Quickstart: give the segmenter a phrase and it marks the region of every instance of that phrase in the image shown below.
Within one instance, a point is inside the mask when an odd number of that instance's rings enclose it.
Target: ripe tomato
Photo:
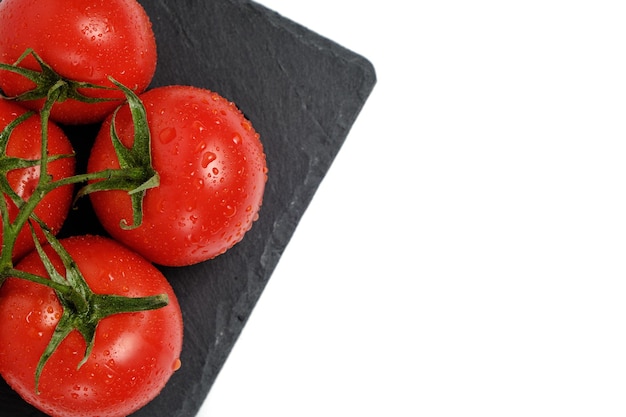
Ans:
[[[41,158],[41,118],[37,115],[33,115],[18,125],[11,133],[6,152],[8,156],[34,160]],[[53,232],[58,232],[66,219],[72,200],[73,188],[70,184],[56,189],[47,194],[33,212],[50,227]],[[10,170],[7,174],[8,182],[11,188],[25,201],[30,198],[39,181],[40,167],[38,166]],[[70,142],[62,130],[55,123],[50,123],[48,127],[48,155],[70,155],[74,153]],[[48,173],[56,180],[72,176],[75,172],[75,157],[67,157],[48,162]],[[21,107],[9,101],[0,99],[0,131],[16,119],[27,112]],[[16,241],[12,258],[16,260],[35,248],[28,225],[21,230]],[[17,206],[5,195],[4,197],[8,207],[9,218],[13,221],[19,212]],[[44,238],[40,229],[36,226],[41,242]],[[4,234],[0,228],[0,238]]]
[[[133,313],[115,314],[101,320],[96,330],[94,347],[86,362],[77,369],[79,363],[84,356],[86,343],[76,329],[66,337],[44,366],[39,382],[39,394],[35,393],[34,377],[37,364],[49,341],[63,311],[55,292],[46,286],[15,278],[8,279],[0,290],[0,372],[10,386],[28,402],[53,417],[124,417],[145,405],[159,393],[175,370],[179,368],[183,331],[182,316],[175,294],[163,275],[151,264],[132,251],[109,239],[95,236],[80,236],[60,240],[63,246],[76,262],[91,290],[97,294],[115,294],[130,297],[137,297],[168,294],[170,304],[159,309]],[[33,252],[17,265],[18,269],[44,276],[48,276],[37,253]],[[50,246],[45,247],[57,269],[63,271],[60,259]]]
[[[150,21],[142,6],[134,0],[1,0],[0,5],[0,63],[13,64],[29,47],[61,76],[67,79],[112,87],[109,76],[137,92],[145,90],[153,77],[156,66],[156,44]],[[54,106],[51,117],[55,121],[66,124],[94,123],[103,120],[121,101],[104,102],[88,105],[70,99]],[[15,96],[33,88],[34,84],[22,76],[0,70],[0,88],[9,96]],[[82,93],[89,96],[124,98],[122,92],[116,91],[80,89]],[[38,71],[40,66],[30,55],[19,66]],[[24,103],[31,108],[40,108],[42,100]]]
[[[189,265],[212,258],[224,252],[242,239],[257,218],[262,201],[267,175],[265,155],[259,136],[235,105],[214,92],[189,86],[169,86],[151,90],[139,96],[146,108],[148,125],[152,139],[151,143],[153,166],[160,176],[160,185],[147,191],[143,204],[143,223],[138,227],[130,230],[119,227],[122,220],[132,222],[131,200],[127,192],[117,190],[96,192],[90,195],[96,213],[104,227],[115,239],[124,243],[155,263],[171,266]],[[90,154],[87,171],[94,172],[119,166],[109,133],[111,118],[108,118],[98,136]],[[128,147],[132,144],[134,130],[129,111],[126,105],[117,115],[115,122],[116,130],[123,144]]]

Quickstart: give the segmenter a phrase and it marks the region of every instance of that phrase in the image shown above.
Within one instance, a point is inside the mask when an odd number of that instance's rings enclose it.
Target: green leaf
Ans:
[[[50,341],[40,358],[37,365],[35,375],[35,390],[38,395],[39,393],[39,381],[45,365],[54,352],[55,352],[62,342],[74,329],[71,323],[71,318],[69,314],[63,313],[56,326]]]

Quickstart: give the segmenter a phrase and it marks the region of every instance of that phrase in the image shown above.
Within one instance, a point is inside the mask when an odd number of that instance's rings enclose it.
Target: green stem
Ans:
[[[38,183],[33,192],[27,201],[22,200],[19,196],[13,195],[12,201],[17,205],[19,210],[17,215],[12,223],[8,218],[8,207],[3,200],[3,240],[2,257],[0,265],[5,269],[9,264],[17,238],[28,220],[32,215],[37,206],[49,191],[47,188],[51,179],[48,174],[48,164],[49,160],[48,149],[48,135],[49,117],[51,109],[58,98],[59,93],[63,83],[58,81],[50,91],[45,103],[40,113],[41,123],[41,154],[38,163],[40,170]],[[15,120],[23,121],[32,115],[31,111]],[[16,124],[7,129],[9,136]],[[4,153],[6,156],[6,144],[3,142]],[[14,193],[9,186],[9,193],[14,194]],[[5,141],[8,145],[8,136]],[[4,280],[0,280],[0,284],[4,282]]]
[[[128,313],[159,309],[169,304],[169,297],[165,294],[161,294],[153,296],[141,297],[129,297],[113,295],[107,295],[93,294],[91,301],[92,307],[96,313],[95,316],[99,320],[114,314],[118,314],[122,312]]]
[[[123,169],[107,169],[100,171],[89,173],[79,174],[50,182],[46,186],[47,193],[56,188],[62,187],[68,185],[73,185],[81,183],[85,183],[98,180],[113,180],[121,182],[135,183],[145,177],[144,171],[140,168],[127,168]],[[85,194],[79,192],[77,198],[82,196]]]
[[[2,272],[2,276],[0,276],[0,279],[2,283],[9,278],[17,278],[29,281],[38,284],[46,286],[60,293],[67,293],[71,290],[70,286],[58,283],[46,278],[17,269],[13,268],[10,268]]]
[[[25,161],[18,158],[12,158],[7,155],[7,149],[10,136],[14,129],[36,113],[29,111],[10,122],[0,133],[0,150],[2,158],[1,172],[5,175],[0,176],[0,187],[3,193],[7,195],[17,206],[21,205],[23,201],[12,189],[6,176],[10,170],[20,167],[32,166],[37,161]],[[2,216],[3,245],[0,254],[0,271],[12,266],[12,256],[13,250],[18,233],[14,229],[9,218],[9,206],[5,198],[0,198],[0,209]]]

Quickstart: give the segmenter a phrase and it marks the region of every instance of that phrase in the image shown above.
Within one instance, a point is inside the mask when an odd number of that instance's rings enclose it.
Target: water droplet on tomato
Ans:
[[[158,205],[158,208],[161,213],[164,213],[166,210],[166,202],[165,200],[161,200]]]
[[[252,130],[252,126],[250,122],[248,121],[243,121],[241,124],[241,125],[246,131],[250,131]]]
[[[227,205],[226,206],[224,211],[224,215],[227,217],[231,217],[235,215],[237,211],[237,209],[235,206]]]
[[[196,153],[200,153],[201,152],[206,148],[207,144],[204,142],[199,142],[195,149]]]
[[[175,139],[177,134],[175,128],[171,127],[167,127],[162,130],[161,131],[159,135],[159,139],[161,143],[165,144],[169,143]]]
[[[215,167],[212,170],[213,175],[218,175],[219,173],[219,169]]]
[[[237,133],[233,136],[232,140],[235,145],[237,145],[241,144],[242,141],[242,137]]]
[[[206,128],[204,124],[201,121],[197,120],[192,123],[192,127],[200,132],[203,132]]]
[[[208,151],[210,152],[207,152],[202,155],[201,164],[203,168],[207,168],[209,164],[217,159],[217,155],[215,153]]]
[[[176,359],[173,364],[172,366],[172,370],[175,371],[179,370],[180,369],[182,364],[180,359]]]

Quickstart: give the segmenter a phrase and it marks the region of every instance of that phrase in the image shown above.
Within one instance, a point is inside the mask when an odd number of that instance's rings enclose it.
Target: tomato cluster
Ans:
[[[213,91],[191,86],[177,85],[148,89],[157,65],[157,47],[149,17],[137,0],[1,0],[0,7],[0,181],[3,246],[0,255],[0,373],[10,386],[31,404],[53,417],[127,416],[157,396],[180,364],[183,332],[182,312],[171,286],[155,265],[184,266],[206,261],[225,252],[242,239],[258,217],[267,178],[265,154],[258,133],[233,103]],[[84,235],[60,239],[56,237],[75,198],[89,198],[107,236]],[[76,172],[75,153],[63,129],[64,125],[102,123],[91,151],[86,172]]]

